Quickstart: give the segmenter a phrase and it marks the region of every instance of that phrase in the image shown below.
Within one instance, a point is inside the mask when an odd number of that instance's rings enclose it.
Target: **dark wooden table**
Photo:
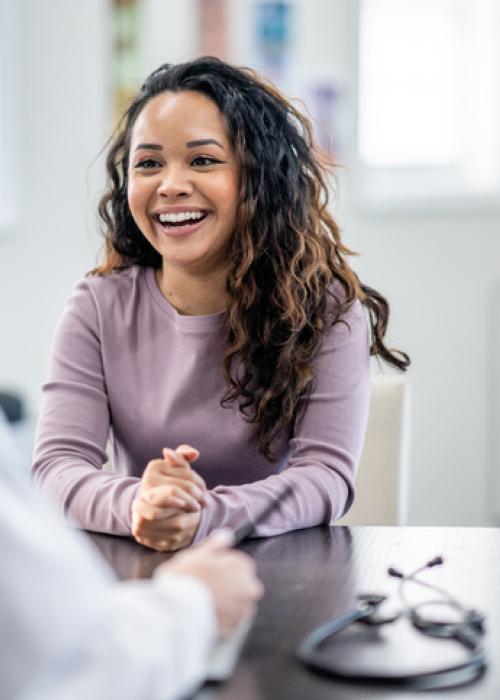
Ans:
[[[445,556],[445,564],[426,572],[425,579],[448,590],[469,606],[480,609],[488,617],[485,644],[490,661],[486,673],[477,681],[463,688],[424,692],[425,698],[444,697],[499,700],[500,693],[500,530],[487,528],[375,527],[327,527],[298,531],[270,539],[249,541],[242,548],[255,558],[266,593],[232,679],[223,685],[206,686],[195,696],[199,700],[330,700],[377,698],[422,698],[422,692],[349,684],[315,675],[297,661],[294,653],[302,637],[316,626],[352,607],[358,592],[381,592],[389,595],[397,605],[397,581],[386,574],[387,568],[392,565],[409,572],[437,554]],[[408,621],[403,619],[380,630],[361,654],[359,650],[351,656],[361,663],[363,652],[370,659],[390,659],[398,663],[418,663],[419,658],[446,658],[463,652],[454,642],[430,639],[413,630]],[[146,549],[127,539],[100,535],[90,536],[120,579],[148,578],[156,566],[169,557]],[[345,638],[341,652],[349,657],[352,635]]]

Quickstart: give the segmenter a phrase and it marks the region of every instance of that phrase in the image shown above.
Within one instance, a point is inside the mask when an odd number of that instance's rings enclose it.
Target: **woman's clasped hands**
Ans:
[[[139,490],[132,506],[132,534],[136,541],[158,551],[175,551],[188,546],[192,543],[200,521],[201,511],[206,502],[206,483],[190,466],[199,456],[199,451],[188,445],[181,445],[175,450],[163,448],[163,459],[155,459],[149,462],[142,476]]]

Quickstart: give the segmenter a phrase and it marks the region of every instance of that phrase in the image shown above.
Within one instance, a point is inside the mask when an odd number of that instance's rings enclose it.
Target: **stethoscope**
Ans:
[[[298,658],[313,670],[347,681],[383,684],[421,690],[454,687],[468,683],[482,676],[487,662],[481,643],[484,632],[485,617],[479,612],[466,607],[446,591],[417,578],[418,574],[426,569],[443,563],[443,558],[439,556],[407,575],[392,567],[388,571],[388,575],[401,579],[398,591],[402,606],[396,613],[382,616],[379,609],[388,596],[376,594],[359,595],[355,608],[317,628],[304,639],[297,652]],[[326,641],[355,623],[378,627],[395,621],[405,614],[416,629],[429,636],[458,641],[469,651],[467,658],[461,663],[427,671],[411,673],[378,673],[372,670],[364,672],[361,668],[351,672],[337,666],[320,651]],[[404,594],[404,585],[409,582],[417,584],[440,594],[441,598],[413,605],[409,603]],[[439,619],[422,613],[422,608],[444,603],[453,608],[458,617],[456,621]]]

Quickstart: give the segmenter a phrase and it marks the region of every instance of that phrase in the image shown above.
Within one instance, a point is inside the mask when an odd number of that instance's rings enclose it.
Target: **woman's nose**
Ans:
[[[164,174],[158,187],[158,193],[164,197],[175,198],[192,195],[193,188],[192,184],[182,169],[175,169],[173,168]]]

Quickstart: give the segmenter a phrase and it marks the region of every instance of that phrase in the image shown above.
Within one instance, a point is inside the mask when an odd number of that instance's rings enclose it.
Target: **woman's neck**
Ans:
[[[211,314],[223,311],[227,308],[226,273],[220,270],[213,274],[208,274],[204,276],[196,275],[191,275],[186,271],[173,268],[166,269],[164,268],[156,271],[156,277],[159,288],[162,294],[173,307],[181,314],[198,316]]]

